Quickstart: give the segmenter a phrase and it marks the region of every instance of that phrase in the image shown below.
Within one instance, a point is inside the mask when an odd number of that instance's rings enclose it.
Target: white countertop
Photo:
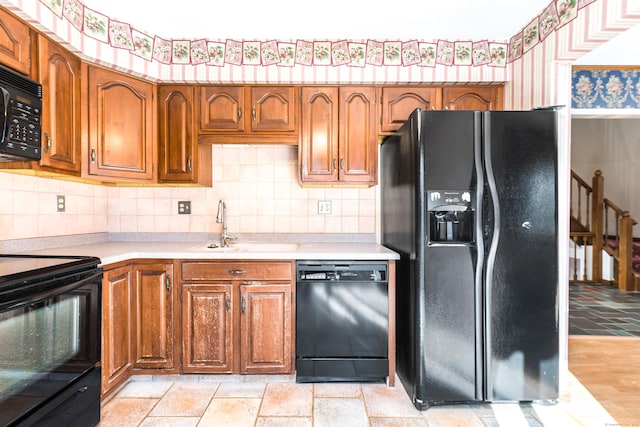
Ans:
[[[295,260],[396,260],[400,257],[396,252],[376,243],[295,243],[261,242],[245,242],[231,243],[230,248],[217,248],[211,249],[207,247],[208,243],[188,242],[113,241],[62,247],[37,251],[36,254],[61,255],[83,255],[100,257],[103,266],[131,259],[203,259],[262,260],[266,259]]]

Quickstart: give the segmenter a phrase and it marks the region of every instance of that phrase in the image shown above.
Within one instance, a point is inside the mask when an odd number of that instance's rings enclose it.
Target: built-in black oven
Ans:
[[[101,292],[102,272],[99,259],[92,257],[77,257],[0,255],[0,426],[94,426],[99,422],[100,412]]]

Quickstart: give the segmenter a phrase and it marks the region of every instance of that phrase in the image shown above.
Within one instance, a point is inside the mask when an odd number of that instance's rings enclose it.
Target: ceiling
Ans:
[[[511,0],[392,0],[383,4],[366,0],[326,0],[310,3],[293,0],[254,0],[215,2],[204,0],[156,0],[152,2],[125,0],[81,0],[85,6],[112,19],[129,23],[136,29],[149,35],[173,39],[197,39],[284,40],[310,39],[315,40],[364,40],[368,39],[413,40],[475,40],[506,41],[516,34],[549,5],[552,0],[531,0],[515,2]],[[148,8],[151,2],[154,9]]]

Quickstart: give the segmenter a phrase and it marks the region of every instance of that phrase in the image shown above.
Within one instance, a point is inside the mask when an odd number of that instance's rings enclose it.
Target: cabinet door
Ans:
[[[154,180],[153,163],[155,155],[154,110],[154,85],[111,70],[90,66],[88,74],[89,88],[89,175],[96,176],[140,180]]]
[[[241,284],[241,373],[290,373],[292,369],[291,284]]]
[[[199,97],[198,128],[201,133],[231,132],[244,132],[244,88],[241,86],[201,86],[199,92]]]
[[[137,329],[135,336],[136,345],[135,368],[147,368],[170,369],[174,367],[174,316],[173,263],[143,263],[134,265],[136,296],[134,307]]]
[[[502,109],[502,86],[466,86],[464,87],[451,87],[443,88],[443,109],[454,110],[498,110]]]
[[[377,141],[375,117],[375,87],[358,87],[340,87],[339,123],[339,161],[338,159],[340,181],[349,183],[376,184],[377,154]]]
[[[299,152],[300,177],[302,182],[337,182],[338,175],[338,87],[302,87],[302,125]]]
[[[194,118],[193,111],[194,91],[193,86],[159,86],[159,101],[159,160],[158,181],[163,182],[192,182],[196,180],[194,163],[196,159],[195,149],[197,145],[194,132]]]
[[[40,35],[39,40],[39,80],[43,86],[42,133],[43,147],[40,165],[58,170],[71,172],[79,175],[81,166],[80,159],[81,126],[80,93],[80,59],[55,43]]]
[[[0,9],[0,63],[16,71],[25,75],[29,75],[31,70],[31,64],[30,51],[31,47],[30,30],[27,25],[7,11]]]
[[[182,323],[183,333],[183,373],[233,373],[233,338],[234,334],[233,321],[234,314],[232,284],[209,284],[205,285],[183,284],[182,289],[183,319]]]
[[[439,91],[435,88],[415,87],[394,87],[381,87],[381,116],[380,120],[381,126],[381,132],[392,132],[400,128],[402,124],[406,121],[411,113],[417,108],[425,110],[439,109],[437,99]]]
[[[136,327],[136,322],[131,303],[134,299],[134,290],[131,280],[131,269],[129,265],[104,272],[103,285],[102,314],[102,393],[105,394],[126,380],[133,366],[134,342],[132,338]]]
[[[292,86],[286,86],[268,87],[259,86],[251,88],[251,123],[250,128],[252,132],[276,132],[297,133],[297,88]]]

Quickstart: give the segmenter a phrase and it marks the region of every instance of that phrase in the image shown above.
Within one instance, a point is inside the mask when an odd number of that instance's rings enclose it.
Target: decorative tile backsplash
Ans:
[[[633,109],[640,108],[640,66],[638,70],[626,69],[620,69],[574,70],[572,74],[572,108],[601,109]]]
[[[220,233],[222,226],[215,221],[218,199],[224,199],[227,206],[229,233],[345,233],[374,234],[376,230],[376,188],[301,188],[297,178],[297,146],[249,146],[213,145],[212,186],[206,188],[188,187],[111,187],[0,172],[0,190],[6,203],[0,203],[0,240],[5,240],[94,233],[157,233],[180,232]],[[191,201],[191,215],[178,214],[178,201]],[[332,201],[331,214],[318,214],[318,201]],[[56,212],[56,197],[59,193],[66,196],[66,212]]]

